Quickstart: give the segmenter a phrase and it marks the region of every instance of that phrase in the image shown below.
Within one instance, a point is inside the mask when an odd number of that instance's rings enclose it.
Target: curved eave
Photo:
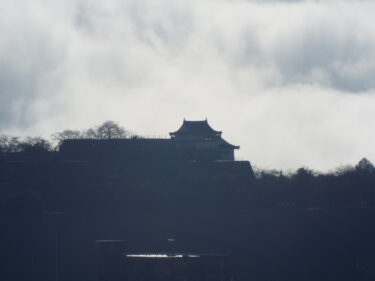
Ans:
[[[230,145],[223,145],[219,146],[222,148],[229,149],[239,149],[240,147],[241,146],[237,146],[229,144]]]
[[[208,123],[207,119],[206,118],[205,123],[210,131],[211,132],[216,133],[214,134],[221,135],[222,133],[222,131],[217,131],[212,128]]]
[[[239,146],[233,145],[229,143],[223,139],[221,139],[220,146],[221,148],[230,149],[238,149],[241,147]]]
[[[184,122],[179,128],[179,129],[173,132],[169,132],[169,135],[172,136],[176,135],[177,134],[182,130],[183,130],[184,125],[185,121]]]

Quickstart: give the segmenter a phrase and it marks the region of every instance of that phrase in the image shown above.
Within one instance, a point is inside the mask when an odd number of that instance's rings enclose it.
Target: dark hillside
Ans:
[[[279,171],[257,171],[256,178],[249,161],[223,160],[233,156],[233,150],[238,148],[227,143],[221,148],[220,132],[209,129],[216,139],[191,145],[183,140],[178,145],[166,139],[85,139],[62,141],[59,150],[53,150],[42,140],[38,139],[26,145],[13,142],[0,151],[0,245],[1,251],[0,275],[3,280],[45,280],[88,281],[95,280],[95,240],[118,239],[125,241],[127,252],[170,251],[165,239],[172,237],[177,241],[174,250],[181,252],[224,253],[232,257],[236,280],[328,280],[372,280],[375,266],[375,222],[375,167],[364,158],[355,166],[324,174],[302,168],[287,176]],[[179,158],[190,151],[194,152],[189,158],[199,155],[198,159]],[[70,131],[65,134],[81,137],[79,133]],[[188,123],[188,129],[195,128]]]

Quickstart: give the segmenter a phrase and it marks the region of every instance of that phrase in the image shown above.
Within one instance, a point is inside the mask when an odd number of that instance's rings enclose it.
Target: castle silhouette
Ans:
[[[116,160],[136,162],[141,161],[235,161],[234,151],[240,147],[233,145],[222,139],[222,132],[214,130],[208,123],[207,119],[200,121],[189,121],[185,120],[178,130],[169,133],[170,137],[166,139],[160,138],[133,138],[97,139],[70,139],[64,140],[60,147],[60,152],[66,157],[70,159],[83,159]]]

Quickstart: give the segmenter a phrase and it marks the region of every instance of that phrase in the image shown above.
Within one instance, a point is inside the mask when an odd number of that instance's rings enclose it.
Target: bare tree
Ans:
[[[52,139],[60,145],[64,140],[69,139],[78,139],[83,137],[83,133],[82,133],[78,130],[72,130],[68,129],[61,132],[58,132],[52,135]]]
[[[59,147],[64,140],[75,139],[87,138],[92,139],[106,139],[125,138],[129,138],[131,137],[138,138],[138,136],[132,134],[123,127],[112,121],[105,121],[102,125],[91,128],[84,131],[74,130],[65,130],[61,132],[58,132],[52,135],[52,139],[56,142]]]
[[[21,141],[19,137],[10,136],[6,135],[0,135],[0,153],[5,153],[28,152],[37,152],[48,151],[52,150],[52,146],[50,142],[40,137],[27,137]]]
[[[129,137],[130,133],[116,123],[112,121],[106,121],[96,129],[97,138],[102,139],[103,139],[124,138]]]
[[[18,137],[11,136],[5,135],[0,135],[0,152],[3,153],[7,153],[18,152],[19,150],[19,144],[20,142]]]
[[[23,152],[44,152],[52,150],[52,146],[50,142],[40,137],[26,137],[23,141],[19,142],[18,147],[18,151]]]
[[[96,130],[97,129],[91,128],[87,130],[83,133],[83,138],[89,138],[94,139],[98,138],[98,135]]]

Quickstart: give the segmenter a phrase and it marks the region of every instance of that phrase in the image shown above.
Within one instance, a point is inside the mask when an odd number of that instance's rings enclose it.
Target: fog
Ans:
[[[355,164],[363,156],[375,161],[373,120],[375,116],[375,22],[372,18],[375,6],[371,1],[208,1],[137,0],[119,1],[74,0],[66,1],[1,1],[0,22],[0,132],[12,134],[48,136],[65,128],[84,129],[109,119],[116,121],[130,130],[145,135],[165,135],[179,127],[183,119],[194,120],[207,118],[214,129],[222,130],[224,138],[233,144],[242,146],[237,157],[249,160],[258,167],[284,169],[306,166],[322,171],[349,163]]]

